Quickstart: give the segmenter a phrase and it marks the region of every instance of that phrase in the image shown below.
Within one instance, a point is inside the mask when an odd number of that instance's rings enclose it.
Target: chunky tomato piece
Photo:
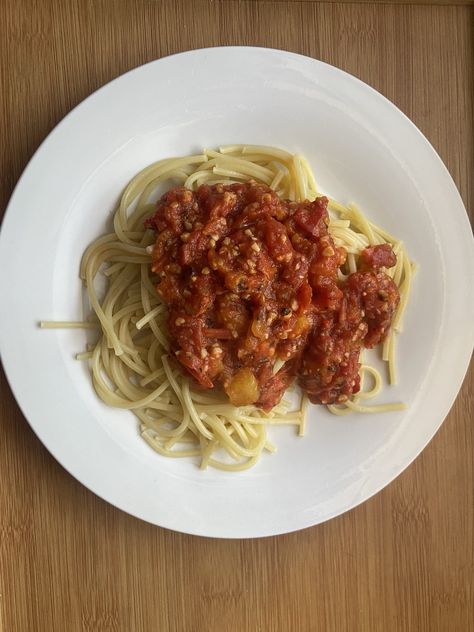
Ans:
[[[260,389],[259,398],[256,405],[267,411],[271,410],[274,406],[278,404],[284,393],[294,380],[294,376],[297,368],[297,362],[288,361],[276,374],[270,373],[267,367],[261,371],[259,376],[262,385]]]
[[[280,222],[271,217],[267,217],[263,230],[266,244],[269,252],[273,259],[280,263],[284,262],[287,263],[291,261],[295,253],[284,225]]]
[[[347,281],[347,294],[353,302],[358,302],[364,314],[364,320],[367,325],[367,333],[364,339],[364,347],[371,348],[383,341],[385,338],[400,300],[398,289],[393,280],[384,273],[369,270],[364,272],[358,272],[350,275]]]
[[[361,267],[367,269],[379,269],[382,267],[387,267],[389,268],[395,266],[396,262],[396,256],[390,244],[382,244],[368,247],[362,251],[360,256],[361,262]]]
[[[294,220],[299,227],[314,237],[319,237],[327,233],[328,216],[327,211],[328,199],[325,197],[321,197],[310,203],[302,203],[294,214]]]

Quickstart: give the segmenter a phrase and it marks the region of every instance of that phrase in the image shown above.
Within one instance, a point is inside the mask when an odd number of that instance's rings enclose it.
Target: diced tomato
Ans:
[[[398,288],[390,277],[383,273],[370,271],[358,272],[350,275],[347,281],[347,288],[346,292],[353,302],[357,301],[364,312],[364,320],[367,325],[367,331],[364,341],[366,347],[371,348],[383,341],[388,333],[393,317],[399,303],[399,295]]]
[[[265,242],[268,248],[269,253],[275,261],[288,263],[293,258],[294,250],[289,239],[284,225],[280,222],[271,217],[267,216],[264,226],[264,232]]]
[[[328,199],[324,197],[320,197],[311,203],[302,203],[299,209],[294,214],[294,219],[298,226],[314,237],[318,237],[326,233],[328,218],[327,207],[328,203]]]
[[[259,399],[256,405],[260,407],[267,412],[271,410],[279,402],[289,385],[293,382],[297,367],[297,362],[293,361],[289,361],[275,374],[266,369],[265,374],[262,370],[259,377],[261,382]]]
[[[395,266],[397,259],[390,244],[382,244],[380,245],[370,246],[363,250],[360,256],[362,267],[366,269],[380,269],[381,267],[385,267],[389,268]]]
[[[214,386],[213,382],[209,377],[205,362],[196,356],[183,351],[179,351],[176,356],[178,360],[187,371],[189,373],[194,377],[198,384],[204,388],[210,389]]]
[[[308,283],[303,283],[299,288],[297,294],[298,309],[301,314],[307,311],[311,304],[312,297],[313,295],[313,291],[311,287]]]

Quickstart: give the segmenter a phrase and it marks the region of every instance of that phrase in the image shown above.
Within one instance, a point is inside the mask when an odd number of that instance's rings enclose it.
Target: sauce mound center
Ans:
[[[203,388],[223,387],[233,405],[254,405],[268,411],[279,402],[286,388],[296,379],[315,404],[342,403],[360,389],[359,358],[362,347],[373,347],[385,339],[399,301],[398,288],[381,269],[395,265],[396,257],[389,245],[371,246],[360,253],[357,273],[347,274],[345,249],[336,246],[329,232],[328,199],[322,196],[313,201],[293,202],[280,199],[270,187],[252,182],[200,187],[195,191],[179,187],[170,190],[158,201],[154,215],[144,224],[155,231],[156,239],[152,252],[152,270],[158,277],[157,292],[169,308],[168,327],[173,353],[184,370]]]

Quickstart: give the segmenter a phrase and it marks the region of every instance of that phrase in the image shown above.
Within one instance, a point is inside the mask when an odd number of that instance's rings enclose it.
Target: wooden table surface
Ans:
[[[449,417],[423,454],[391,485],[363,505],[327,523],[297,533],[252,541],[222,541],[183,535],[146,524],[115,509],[81,486],[52,458],[33,433],[15,403],[2,372],[0,382],[0,629],[7,632],[99,630],[142,631],[298,631],[465,632],[474,629],[474,527],[473,416],[474,373],[471,369]],[[363,79],[398,105],[428,137],[450,170],[468,209],[473,210],[473,118],[474,8],[467,3],[367,3],[207,0],[193,2],[1,0],[0,5],[0,47],[2,131],[0,154],[0,209],[4,209],[17,179],[40,142],[70,109],[105,82],[142,63],[186,49],[227,44],[259,45],[291,50],[329,62]]]

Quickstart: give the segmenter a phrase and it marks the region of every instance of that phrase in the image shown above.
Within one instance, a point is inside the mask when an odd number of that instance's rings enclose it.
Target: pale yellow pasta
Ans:
[[[268,414],[253,406],[232,407],[221,391],[197,392],[190,381],[168,357],[169,344],[166,328],[166,306],[161,303],[150,268],[150,246],[153,242],[153,234],[143,228],[143,219],[152,213],[157,187],[182,185],[194,189],[203,183],[256,181],[267,184],[286,199],[314,199],[318,194],[316,181],[306,159],[277,148],[255,145],[226,145],[215,151],[208,148],[198,155],[161,160],[143,169],[126,187],[114,217],[114,232],[101,237],[88,247],[83,256],[80,273],[86,287],[94,319],[75,322],[42,322],[41,327],[81,327],[100,331],[99,340],[77,358],[90,362],[94,388],[101,399],[109,405],[133,411],[139,420],[141,435],[156,452],[169,457],[198,457],[202,468],[209,466],[228,471],[244,470],[255,464],[263,451],[273,452],[277,449],[267,438],[267,427],[281,425],[295,426],[298,433],[303,436],[309,399],[303,394],[299,407],[293,410],[283,400]],[[395,335],[401,328],[412,277],[412,265],[402,243],[371,222],[353,205],[345,206],[330,198],[331,219],[329,229],[337,244],[348,250],[348,272],[356,271],[359,252],[369,244],[392,243],[399,258],[397,266],[390,273],[400,289],[401,297],[393,328],[383,348],[383,355],[389,364],[390,383],[395,383]],[[382,387],[382,376],[372,367],[362,364],[361,373],[371,373],[374,385],[345,404],[327,407],[335,414],[399,410],[402,404],[365,405],[365,401],[377,396]],[[99,297],[95,288],[96,275],[104,275],[108,285],[104,296]],[[282,361],[274,371],[281,369]]]

